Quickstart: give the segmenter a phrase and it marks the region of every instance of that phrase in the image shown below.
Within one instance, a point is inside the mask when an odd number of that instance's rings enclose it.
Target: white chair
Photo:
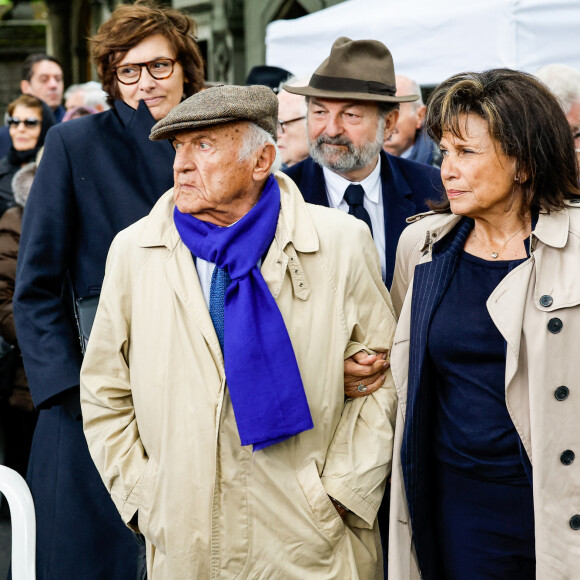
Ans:
[[[6,497],[10,509],[12,528],[12,580],[36,580],[35,566],[36,536],[36,527],[34,505],[30,491],[24,479],[15,471],[5,466],[0,465],[0,492]]]

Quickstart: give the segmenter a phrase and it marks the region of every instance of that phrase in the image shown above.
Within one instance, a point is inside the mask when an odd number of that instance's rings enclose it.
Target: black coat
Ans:
[[[148,137],[154,121],[144,103],[135,111],[120,101],[110,111],[57,125],[49,131],[43,157],[37,172],[24,215],[18,265],[14,306],[16,328],[34,403],[41,410],[32,451],[28,478],[37,511],[37,578],[106,578],[111,580],[133,578],[136,573],[136,544],[116,511],[89,455],[80,420],[73,418],[78,407],[78,391],[81,357],[68,280],[77,297],[100,293],[109,245],[118,232],[147,214],[160,196],[172,186],[173,149],[168,142],[151,142]]]
[[[440,199],[443,188],[439,170],[432,167],[381,152],[381,178],[384,210],[386,269],[386,285],[390,288],[394,269],[397,243],[402,230],[407,226],[406,218],[427,210],[426,201],[430,199]],[[329,205],[322,167],[309,158],[285,170],[298,186],[305,200],[310,203],[325,206]]]
[[[20,169],[20,165],[11,164],[8,156],[6,156],[0,159],[0,216],[5,212],[7,208],[14,204],[14,197],[12,189],[12,180],[16,172]]]

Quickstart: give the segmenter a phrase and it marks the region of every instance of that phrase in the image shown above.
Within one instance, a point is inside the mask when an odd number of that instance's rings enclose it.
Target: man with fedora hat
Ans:
[[[379,260],[367,226],[343,213],[306,204],[294,183],[282,173],[271,175],[276,166],[277,98],[268,87],[219,86],[202,91],[182,102],[152,128],[151,140],[170,139],[175,150],[174,188],[162,196],[149,215],[119,234],[110,249],[99,305],[81,374],[81,398],[85,432],[92,457],[125,523],[146,537],[148,578],[283,578],[289,580],[309,578],[377,579],[383,571],[376,516],[390,468],[396,394],[390,373],[384,387],[367,397],[344,401],[343,359],[360,350],[371,353],[390,349],[395,325],[389,295],[382,281]]]
[[[295,181],[304,197],[310,203],[342,209],[366,222],[371,230],[380,257],[383,280],[389,288],[392,281],[398,237],[406,225],[406,218],[428,209],[425,204],[427,199],[439,199],[442,189],[440,175],[436,169],[387,154],[382,151],[383,140],[396,128],[399,103],[415,101],[420,95],[396,96],[395,72],[391,53],[385,45],[375,40],[352,40],[343,36],[334,42],[330,55],[318,68],[312,76],[308,86],[283,86],[287,92],[307,96],[307,120],[310,157],[285,171]]]

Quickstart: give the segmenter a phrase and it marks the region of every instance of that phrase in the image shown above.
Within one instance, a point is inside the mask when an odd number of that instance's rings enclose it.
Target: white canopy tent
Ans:
[[[309,75],[326,58],[335,39],[343,35],[353,39],[379,39],[392,51],[396,72],[413,78],[422,85],[436,84],[457,72],[482,70],[497,67],[508,67],[533,72],[546,64],[563,63],[580,69],[580,0],[348,0],[342,3],[298,19],[274,21],[268,25],[266,39],[266,64],[282,67],[299,76]]]

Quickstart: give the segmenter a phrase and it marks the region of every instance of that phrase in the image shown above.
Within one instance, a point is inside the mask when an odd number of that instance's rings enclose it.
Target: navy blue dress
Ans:
[[[533,503],[531,486],[526,473],[521,443],[505,405],[505,341],[491,320],[485,304],[489,296],[505,276],[524,260],[506,261],[488,261],[463,252],[460,256],[453,276],[432,319],[428,336],[428,354],[436,391],[432,440],[437,491],[434,495],[436,532],[443,578],[447,580],[474,580],[488,578],[530,580],[535,578]]]

